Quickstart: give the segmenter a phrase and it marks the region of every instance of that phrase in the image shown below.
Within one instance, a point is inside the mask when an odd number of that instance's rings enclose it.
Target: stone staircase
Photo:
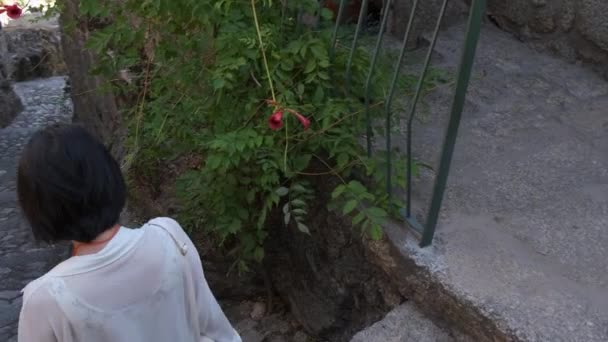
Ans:
[[[458,140],[442,214],[434,245],[424,249],[417,247],[417,238],[399,222],[386,227],[387,238],[373,256],[409,301],[391,312],[385,319],[359,333],[352,341],[450,341],[454,340],[499,341],[608,342],[608,82],[590,70],[538,52],[489,24],[483,27],[474,71]],[[431,112],[414,126],[415,157],[426,162],[436,160],[450,104],[451,87],[445,86],[425,98]],[[461,24],[447,29],[439,38],[434,65],[451,70],[457,65],[465,25]],[[416,214],[423,221],[430,196],[434,173],[426,172],[415,182]],[[425,313],[426,321],[413,308]]]

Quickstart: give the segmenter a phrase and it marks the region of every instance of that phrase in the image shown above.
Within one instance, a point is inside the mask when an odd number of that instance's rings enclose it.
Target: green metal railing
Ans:
[[[461,60],[457,74],[450,116],[442,148],[426,223],[419,222],[412,214],[412,194],[413,144],[412,140],[413,124],[424,83],[449,0],[444,0],[441,6],[429,47],[416,86],[414,94],[410,101],[407,116],[406,149],[406,207],[402,215],[411,228],[421,234],[420,247],[431,245],[434,236],[444,194],[468,86],[472,70],[482,19],[487,0],[473,0],[471,4]],[[391,197],[393,192],[392,175],[393,169],[391,157],[392,144],[391,133],[392,105],[398,80],[420,0],[414,0],[397,60],[395,64],[388,93],[384,101],[387,160],[387,178],[386,190]],[[392,0],[384,0],[383,13],[377,38],[365,84],[364,97],[367,122],[367,152],[370,157],[373,153],[373,139],[372,120],[370,110],[370,89],[382,43]],[[350,91],[352,62],[366,16],[369,0],[361,0],[360,11],[346,67],[345,82],[346,96]],[[330,58],[334,58],[339,28],[348,0],[341,0],[332,37],[330,52]]]

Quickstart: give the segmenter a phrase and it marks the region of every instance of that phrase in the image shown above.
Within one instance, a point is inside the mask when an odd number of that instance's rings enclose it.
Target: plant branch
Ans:
[[[260,27],[258,19],[257,12],[255,4],[255,0],[251,0],[252,11],[256,30],[264,63],[264,67],[266,72],[273,101],[277,102],[276,101],[276,97],[275,93],[272,79],[268,62],[266,55],[264,46]]]
[[[312,154],[312,156],[313,156],[326,166],[330,172],[340,179],[343,184],[347,184],[345,180],[341,177],[339,173],[330,166],[327,162],[317,155],[316,154]]]

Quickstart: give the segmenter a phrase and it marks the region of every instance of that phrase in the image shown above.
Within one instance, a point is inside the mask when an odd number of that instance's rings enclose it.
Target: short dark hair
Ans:
[[[119,165],[107,149],[81,126],[70,124],[59,124],[50,126],[35,133],[26,146],[19,161],[17,180],[18,200],[29,223],[36,239],[48,242],[56,242],[66,240],[72,240],[89,243],[106,230],[117,224],[126,200],[126,187]]]

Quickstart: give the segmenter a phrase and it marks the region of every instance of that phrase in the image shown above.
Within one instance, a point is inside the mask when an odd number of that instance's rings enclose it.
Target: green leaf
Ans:
[[[366,191],[366,192],[358,194],[358,197],[359,195],[361,199],[362,198],[373,202],[374,200],[375,202],[375,196],[372,194]]]
[[[300,155],[293,159],[293,168],[297,171],[301,171],[305,170],[308,166],[313,155],[309,154],[302,154],[304,155]]]
[[[326,20],[332,20],[334,16],[334,14],[331,10],[327,8],[323,8],[321,12],[321,16]]]
[[[290,189],[294,192],[300,194],[311,194],[314,192],[310,189],[306,188],[300,184],[298,183],[296,183],[292,185]]]
[[[368,215],[369,216],[376,219],[380,219],[385,218],[389,215],[387,213],[384,209],[377,207],[369,207],[371,208],[367,208],[366,211]]]
[[[364,212],[360,212],[353,218],[352,223],[352,224],[356,226],[357,225],[361,223],[365,217],[365,216]]]
[[[290,201],[290,204],[295,207],[301,207],[299,208],[306,207],[306,203],[303,200],[299,199],[295,199]]]
[[[249,213],[247,209],[242,207],[239,207],[237,210],[237,214],[239,218],[240,219],[244,221],[248,219],[249,215]]]
[[[344,205],[343,210],[343,215],[347,215],[349,214],[357,207],[358,203],[356,200],[350,200]]]
[[[376,224],[373,224],[370,229],[369,232],[370,236],[372,239],[377,241],[381,239],[383,235],[382,227]]]
[[[213,170],[218,168],[222,162],[222,160],[219,156],[213,155],[212,155],[207,158],[206,165],[209,168]]]
[[[310,235],[310,231],[308,227],[304,224],[300,222],[298,222],[297,225],[298,229],[303,233],[308,234]]]
[[[324,93],[324,89],[321,87],[317,87],[313,96],[313,102],[316,103],[321,103],[323,100],[325,94]]]
[[[284,224],[287,225],[288,225],[291,219],[291,214],[292,213],[288,212],[286,214],[285,212],[284,219]]]
[[[348,185],[349,189],[353,191],[355,194],[360,195],[367,192],[367,190],[360,182],[356,181],[352,180],[354,181],[350,181]]]
[[[275,192],[279,197],[283,197],[287,195],[289,193],[289,189],[285,187],[279,187]]]
[[[315,70],[316,66],[316,62],[314,59],[310,58],[307,63],[305,67],[304,72],[305,74],[309,74]]]
[[[212,85],[215,90],[218,90],[222,88],[226,85],[226,83],[224,79],[215,79],[214,81],[213,79]]]
[[[227,231],[233,234],[236,233],[241,230],[242,224],[242,223],[240,220],[236,219],[234,220],[233,220],[227,228]]]
[[[339,168],[343,168],[348,162],[349,160],[349,158],[348,154],[344,153],[340,153],[339,155],[338,153],[337,164]]]
[[[265,253],[264,252],[264,248],[257,246],[254,251],[254,258],[256,262],[261,262],[264,258]]]
[[[332,193],[332,199],[335,199],[341,195],[346,190],[346,186],[344,185],[340,185],[336,187]]]
[[[257,240],[260,244],[261,243],[265,240],[268,235],[268,233],[266,231],[262,230],[258,230],[256,233]]]
[[[363,232],[367,231],[370,227],[371,225],[371,221],[368,219],[367,219],[363,221],[361,228]]]
[[[307,213],[307,211],[303,209],[293,209],[291,212],[296,215],[306,215]]]
[[[246,200],[248,203],[252,203],[255,199],[256,192],[253,189],[249,191],[246,196]]]
[[[329,74],[326,72],[318,72],[317,75],[318,78],[322,80],[330,80]]]
[[[312,45],[310,48],[311,51],[317,60],[323,60],[327,58],[327,49],[319,45]]]
[[[282,70],[289,71],[293,70],[294,65],[293,60],[289,59],[284,59],[281,63]]]
[[[239,272],[243,273],[248,272],[249,272],[249,268],[247,264],[244,260],[239,260],[238,262],[238,266]]]

